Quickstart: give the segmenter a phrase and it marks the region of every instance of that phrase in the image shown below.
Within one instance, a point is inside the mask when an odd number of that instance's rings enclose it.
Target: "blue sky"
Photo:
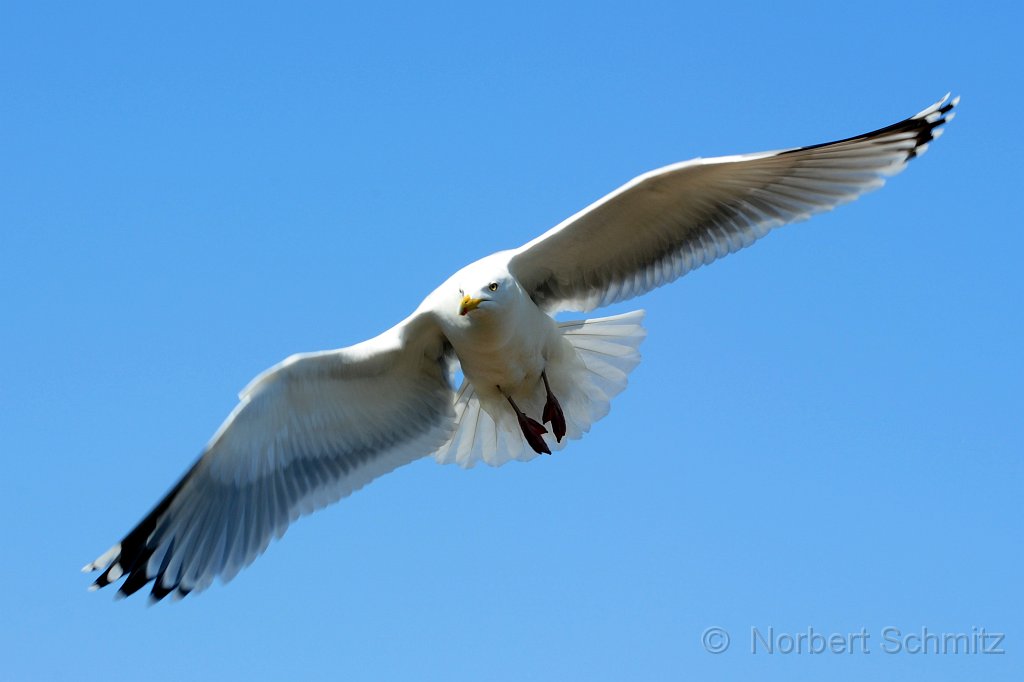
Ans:
[[[1019,111],[1020,10],[1009,3],[771,3],[722,3],[345,5],[194,4],[26,3],[5,6],[0,27],[0,424],[7,472],[0,483],[0,512],[5,520],[0,658],[4,678],[278,679],[292,671],[308,679],[587,680],[1019,679],[1024,651],[1021,582],[1022,320]],[[816,143],[875,129],[921,110],[949,90],[964,95],[958,118],[929,152],[877,194],[797,226],[614,311],[646,307],[649,336],[630,386],[588,437],[549,459],[470,471],[419,461],[297,525],[231,584],[158,608],[88,592],[79,567],[122,537],[189,465],[252,376],[290,353],[349,345],[391,327],[456,268],[496,250],[520,245],[640,172],[686,158]],[[1004,632],[1003,655],[885,654],[884,627],[902,634]],[[752,654],[750,631],[870,635],[867,654]],[[700,635],[713,625],[730,631],[731,647],[717,656],[704,650]]]

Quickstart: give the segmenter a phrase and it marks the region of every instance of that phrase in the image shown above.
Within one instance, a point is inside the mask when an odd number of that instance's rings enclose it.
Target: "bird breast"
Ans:
[[[562,341],[554,320],[534,306],[532,310],[503,311],[507,317],[497,320],[498,313],[478,316],[450,340],[461,365],[463,373],[478,392],[489,393],[500,387],[503,394],[514,396],[522,391],[531,392],[539,380],[548,358],[556,354],[555,345]]]

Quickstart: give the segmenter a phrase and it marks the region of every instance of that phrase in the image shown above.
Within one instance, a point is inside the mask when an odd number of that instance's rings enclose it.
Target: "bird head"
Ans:
[[[475,282],[476,286],[463,287],[459,288],[460,298],[458,308],[459,316],[465,316],[476,310],[484,311],[489,310],[501,309],[506,300],[509,289],[508,276],[485,278],[490,281],[481,284]]]

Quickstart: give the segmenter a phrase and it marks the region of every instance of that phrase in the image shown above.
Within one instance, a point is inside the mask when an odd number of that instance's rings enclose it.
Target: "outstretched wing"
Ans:
[[[929,142],[941,135],[939,127],[951,119],[959,98],[946,98],[908,119],[873,132],[830,143],[777,151],[685,161],[641,175],[512,253],[508,268],[539,306],[549,311],[568,310],[586,311],[636,296],[672,281],[694,269],[747,246],[777,227],[834,208],[884,184],[884,179],[903,170],[909,160],[924,152]]]
[[[218,574],[225,583],[264,551],[273,537],[281,537],[293,521],[355,491],[377,477],[434,451],[448,439],[454,419],[444,337],[430,318],[415,315],[379,337],[350,348],[293,356],[257,377],[240,395],[240,402],[209,443],[201,458],[144,519],[116,545],[82,570],[104,570],[94,584],[97,589],[125,577],[119,593],[128,596],[153,580],[152,595],[157,601],[173,591],[178,597],[207,588]]]

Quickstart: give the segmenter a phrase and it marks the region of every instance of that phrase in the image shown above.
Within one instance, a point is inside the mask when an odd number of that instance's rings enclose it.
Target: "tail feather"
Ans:
[[[550,432],[542,437],[553,451],[563,448],[568,440],[578,439],[609,412],[611,400],[626,387],[630,373],[640,361],[639,346],[647,334],[642,325],[643,310],[610,317],[560,323],[559,328],[569,347],[569,357],[549,367],[548,376],[553,392],[561,404],[566,422],[566,437],[559,443]],[[481,461],[493,466],[499,466],[510,460],[528,461],[538,455],[524,438],[513,414],[505,404],[490,406],[483,404],[470,383],[465,380],[455,399],[456,426],[451,439],[433,454],[440,463],[456,463],[468,469]],[[539,388],[536,405],[543,405],[543,392]]]

